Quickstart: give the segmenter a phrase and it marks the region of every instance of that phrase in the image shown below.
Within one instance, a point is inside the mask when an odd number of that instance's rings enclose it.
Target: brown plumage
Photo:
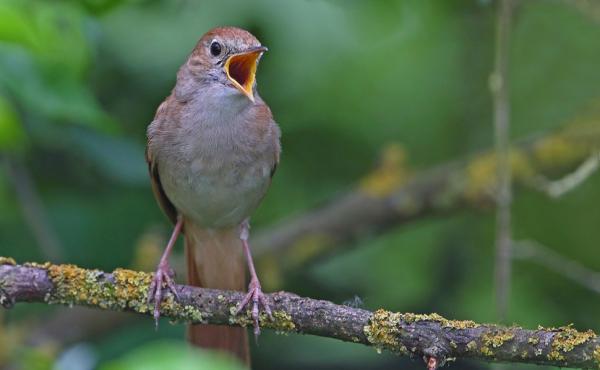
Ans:
[[[246,255],[251,277],[248,294],[240,305],[240,309],[251,302],[256,334],[258,334],[258,307],[260,303],[270,313],[253,266],[248,245],[248,219],[266,193],[279,159],[279,130],[268,107],[256,92],[255,73],[258,60],[266,49],[249,32],[233,27],[224,27],[211,30],[202,37],[177,75],[177,83],[171,94],[158,108],[155,118],[148,128],[148,144],[146,153],[153,192],[162,210],[176,226],[159,265],[149,294],[156,304],[155,317],[159,315],[158,306],[162,298],[162,284],[172,288],[167,259],[180,230],[184,230],[189,284],[213,288],[240,290],[245,289],[244,253]],[[223,349],[236,355],[246,363],[250,363],[246,329],[193,324],[189,331],[189,339],[194,345]]]

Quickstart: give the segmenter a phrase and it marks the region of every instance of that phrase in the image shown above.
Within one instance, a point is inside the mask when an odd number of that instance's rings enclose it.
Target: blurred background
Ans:
[[[282,159],[270,191],[252,221],[260,272],[267,291],[283,289],[302,295],[365,307],[424,313],[436,312],[450,318],[490,322],[498,321],[494,296],[494,160],[486,152],[494,147],[493,105],[488,83],[494,60],[497,2],[481,0],[342,1],[338,0],[255,1],[127,0],[0,0],[0,255],[13,257],[19,262],[48,260],[110,271],[118,267],[153,271],[171,228],[152,197],[144,158],[145,130],[160,102],[171,92],[177,70],[202,34],[216,25],[236,25],[252,31],[269,49],[258,70],[259,90],[282,128]],[[600,330],[600,280],[594,271],[600,271],[600,174],[588,173],[567,193],[559,197],[548,196],[549,185],[561,186],[581,173],[581,164],[594,167],[594,152],[600,145],[600,2],[581,0],[530,0],[519,2],[514,14],[509,51],[510,73],[511,141],[528,149],[511,156],[515,178],[512,223],[515,244],[510,299],[505,323],[530,327],[574,324],[575,328]],[[0,369],[114,370],[129,369],[236,369],[230,362],[207,352],[187,353],[183,340],[185,326],[162,321],[157,332],[150,317],[30,304],[0,312]],[[339,240],[289,237],[272,252],[272,234],[350,196],[379,199],[408,186],[427,188],[432,173],[442,173],[453,179],[442,188],[454,194],[395,218],[361,221],[365,230],[344,230],[349,236]],[[252,346],[254,369],[424,369],[421,359],[410,360],[362,346],[314,336],[279,335],[267,330]],[[465,369],[489,369],[486,363],[459,360],[450,367]],[[430,195],[415,192],[397,207],[411,207]],[[173,265],[182,265],[180,244]]]

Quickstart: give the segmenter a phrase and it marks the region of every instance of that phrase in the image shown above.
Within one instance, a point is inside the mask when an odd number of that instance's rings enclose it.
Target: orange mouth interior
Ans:
[[[258,50],[258,51],[236,54],[228,58],[225,64],[225,70],[230,81],[243,93],[251,100],[254,101],[253,92],[253,87],[255,80],[255,76],[257,68],[257,63],[263,51]]]

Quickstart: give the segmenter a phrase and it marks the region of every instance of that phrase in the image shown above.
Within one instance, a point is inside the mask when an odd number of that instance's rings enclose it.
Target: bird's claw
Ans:
[[[159,264],[149,288],[148,295],[148,303],[150,304],[154,301],[154,308],[153,315],[157,328],[158,326],[158,321],[160,317],[160,307],[163,297],[163,283],[174,296],[179,299],[173,278],[175,274],[173,270],[169,267],[168,263],[161,261]]]
[[[252,309],[251,313],[254,324],[254,334],[256,338],[260,334],[259,315],[259,305],[261,305],[266,313],[268,315],[269,319],[273,320],[272,312],[266,296],[262,291],[260,283],[257,279],[253,279],[250,283],[248,292],[238,306],[236,313],[237,316],[251,301],[252,303]]]

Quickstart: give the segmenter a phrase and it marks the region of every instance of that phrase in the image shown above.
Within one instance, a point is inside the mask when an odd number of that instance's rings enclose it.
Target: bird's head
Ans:
[[[258,63],[262,55],[267,49],[250,33],[242,29],[234,27],[221,27],[210,30],[201,38],[187,61],[187,68],[193,75],[206,83],[216,83],[232,89],[244,95],[253,102],[256,80],[255,76]]]

